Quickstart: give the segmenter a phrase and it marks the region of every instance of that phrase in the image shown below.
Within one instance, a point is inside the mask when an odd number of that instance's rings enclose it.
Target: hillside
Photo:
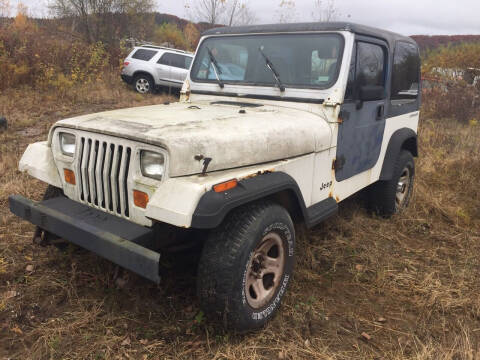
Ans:
[[[434,49],[440,47],[440,46],[453,45],[461,43],[465,43],[480,42],[480,35],[432,35],[434,36],[426,35],[414,35],[410,37],[412,37],[418,44],[422,52],[428,50]]]
[[[419,45],[422,52],[428,50],[447,45],[463,43],[480,42],[480,35],[424,35],[418,34],[411,36]],[[181,30],[184,31],[187,25],[192,23],[199,32],[200,33],[213,27],[225,26],[221,24],[213,25],[203,22],[193,23],[187,19],[176,16],[171,14],[155,12],[155,13],[148,14],[153,16],[153,23],[155,26],[159,26],[163,24],[172,24],[176,26]],[[34,19],[39,25],[50,28],[55,27],[59,24],[67,25],[71,26],[73,20],[69,18],[66,18],[61,20],[53,19]],[[125,20],[123,15],[113,14],[110,18],[112,22],[121,24]],[[12,22],[14,19],[0,18],[0,24]]]
[[[175,16],[170,14],[160,13],[156,12],[155,14],[155,22],[158,26],[164,23],[172,23],[177,25],[180,29],[184,30],[187,25],[191,22],[189,20]],[[200,32],[202,32],[214,27],[224,26],[222,25],[213,25],[203,22],[198,23],[193,23]]]

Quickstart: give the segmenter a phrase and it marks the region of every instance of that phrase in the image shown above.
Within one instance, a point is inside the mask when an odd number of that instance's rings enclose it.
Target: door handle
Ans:
[[[384,104],[382,104],[377,107],[376,116],[376,120],[378,121],[383,120],[384,116]]]

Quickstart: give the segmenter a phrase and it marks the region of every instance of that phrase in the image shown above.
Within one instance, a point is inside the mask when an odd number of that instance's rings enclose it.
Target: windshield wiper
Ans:
[[[285,87],[282,83],[280,79],[280,77],[273,64],[263,51],[261,47],[259,47],[259,50],[265,60],[267,68],[269,68],[271,71],[273,75],[277,85],[278,86],[280,91],[283,92],[285,91]]]
[[[218,84],[222,89],[224,88],[224,84],[218,75],[222,73],[219,66],[217,61],[215,57],[211,51],[208,47],[206,47],[209,57],[213,66],[214,71]]]

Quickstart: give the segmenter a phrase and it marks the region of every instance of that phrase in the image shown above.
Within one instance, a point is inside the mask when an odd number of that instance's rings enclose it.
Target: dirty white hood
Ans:
[[[270,105],[255,107],[241,107],[237,105],[198,102],[196,103],[180,103],[123,109],[87,115],[59,121],[54,127],[65,127],[94,132],[125,138],[159,146],[166,149],[169,155],[169,177],[197,174],[202,171],[203,163],[193,158],[197,155],[213,158],[207,171],[221,170],[289,158],[330,148],[331,130],[327,122],[318,115],[302,110]]]

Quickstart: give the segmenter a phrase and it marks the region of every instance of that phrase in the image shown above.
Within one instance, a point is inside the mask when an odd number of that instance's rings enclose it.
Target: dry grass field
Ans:
[[[157,286],[132,274],[126,273],[121,284],[113,278],[115,267],[110,263],[88,252],[72,249],[62,252],[53,247],[39,247],[32,244],[33,226],[11,215],[7,203],[7,196],[16,192],[39,200],[46,186],[17,171],[17,163],[28,143],[45,139],[49,128],[55,121],[65,117],[108,109],[165,102],[165,96],[139,96],[117,83],[116,79],[108,79],[100,84],[83,85],[62,99],[55,94],[15,90],[0,93],[0,113],[8,117],[10,128],[0,134],[0,359],[309,359],[480,359],[480,126],[453,121],[422,118],[420,126],[420,157],[416,163],[417,170],[414,196],[408,211],[389,220],[374,217],[364,210],[361,195],[342,202],[339,215],[310,230],[297,226],[298,242],[295,278],[278,315],[264,330],[247,334],[228,333],[204,317],[195,298],[195,262],[178,259],[166,271],[162,284]]]

